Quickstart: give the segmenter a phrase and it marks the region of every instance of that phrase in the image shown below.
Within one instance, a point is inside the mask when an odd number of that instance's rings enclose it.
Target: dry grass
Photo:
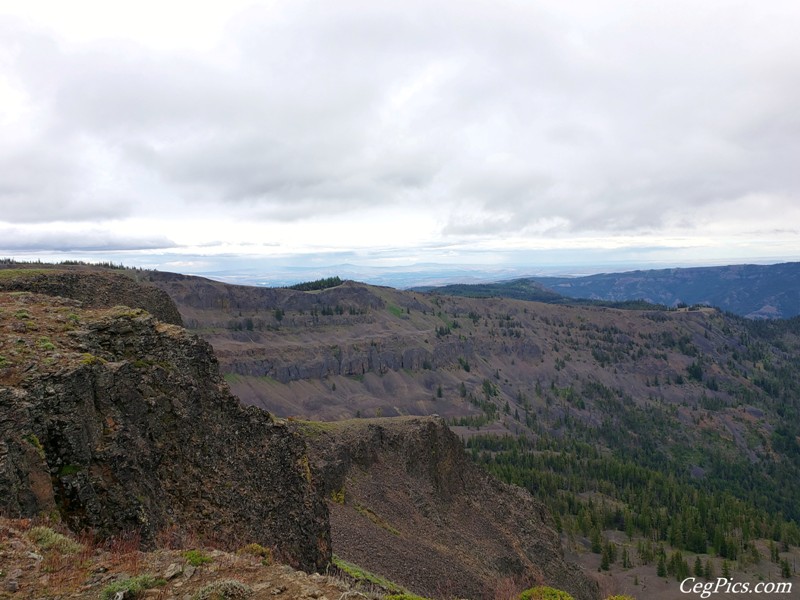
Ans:
[[[141,543],[141,534],[137,531],[129,531],[114,537],[106,541],[104,545],[110,556],[114,566],[132,575],[140,574],[142,570],[142,554],[139,550]]]
[[[310,576],[279,564],[265,564],[264,547],[253,547],[239,555],[209,550],[214,563],[180,573],[166,581],[164,575],[172,565],[185,565],[184,549],[141,552],[136,548],[139,542],[136,533],[128,533],[111,540],[99,541],[90,532],[75,536],[57,526],[47,526],[22,519],[0,518],[0,569],[4,586],[12,580],[19,590],[11,595],[0,590],[0,598],[69,598],[75,600],[97,600],[123,590],[148,591],[148,597],[160,598],[181,597],[214,598],[214,592],[229,592],[235,595],[222,597],[246,597],[252,600],[275,600],[277,588],[280,598],[302,598],[313,592],[315,597],[340,598],[364,598],[341,581],[320,575]],[[59,541],[44,551],[31,537]],[[61,552],[57,548],[69,548],[70,544],[81,549],[72,553]]]

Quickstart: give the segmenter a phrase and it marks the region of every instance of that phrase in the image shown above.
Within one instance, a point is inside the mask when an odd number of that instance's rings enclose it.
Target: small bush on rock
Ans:
[[[43,526],[38,526],[32,528],[27,534],[30,540],[32,541],[43,550],[53,550],[65,554],[74,554],[79,552],[84,548],[81,544],[63,535],[52,530],[51,528]]]
[[[235,580],[222,580],[205,586],[199,590],[192,596],[192,600],[239,600],[248,598],[254,592],[251,588],[242,582]]]
[[[551,587],[543,586],[536,586],[522,592],[519,597],[519,600],[574,600],[572,596],[566,592]]]
[[[271,550],[256,543],[251,543],[237,550],[237,555],[250,555],[262,558],[262,564],[267,565],[272,564],[272,554]]]
[[[193,566],[197,567],[203,564],[207,563],[212,562],[213,559],[201,551],[199,550],[189,550],[183,554],[188,563]]]
[[[150,575],[143,574],[138,576],[124,579],[114,582],[103,589],[100,596],[100,600],[110,600],[114,598],[118,592],[126,592],[126,598],[140,598],[146,590],[161,586],[167,582],[164,579],[156,578]]]

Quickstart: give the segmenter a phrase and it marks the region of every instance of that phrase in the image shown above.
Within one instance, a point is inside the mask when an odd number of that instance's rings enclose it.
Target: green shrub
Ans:
[[[58,469],[59,476],[64,476],[73,475],[79,473],[84,468],[78,465],[70,464],[68,465],[63,465]]]
[[[48,337],[40,337],[38,341],[38,345],[41,350],[51,351],[55,349],[55,346]]]
[[[90,365],[101,364],[107,361],[90,353],[82,353],[81,363],[85,365]]]
[[[248,598],[253,592],[251,588],[245,584],[236,580],[222,580],[205,586],[199,590],[192,596],[192,600],[236,600]]]
[[[197,567],[203,564],[208,563],[214,561],[211,557],[199,550],[189,550],[185,552],[184,551],[183,555],[187,562],[191,565]]]
[[[262,564],[267,565],[272,564],[272,554],[271,550],[256,543],[251,543],[239,549],[236,553],[239,555],[249,555],[259,557],[262,559]]]
[[[333,565],[352,579],[360,583],[366,583],[378,586],[390,593],[400,594],[408,593],[403,588],[392,582],[380,576],[367,571],[356,565],[343,560],[334,554],[332,560]]]
[[[119,592],[127,592],[126,597],[137,598],[141,597],[146,590],[165,585],[166,581],[146,574],[136,576],[116,581],[109,585],[103,589],[100,596],[101,600],[111,600]]]
[[[29,530],[27,534],[30,540],[43,550],[52,550],[64,554],[74,554],[83,550],[83,545],[45,526],[38,526]]]
[[[46,460],[45,450],[38,437],[33,433],[31,433],[24,438],[27,442],[33,446],[42,460]]]
[[[522,592],[519,597],[519,600],[574,600],[572,596],[566,592],[551,587],[543,586],[536,586]]]

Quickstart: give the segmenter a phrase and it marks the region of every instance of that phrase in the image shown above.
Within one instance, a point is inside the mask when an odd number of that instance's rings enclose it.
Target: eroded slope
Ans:
[[[336,423],[306,423],[298,426],[305,432],[330,505],[332,540],[337,554],[403,585],[418,593],[434,597],[490,598],[503,578],[528,583],[543,582],[571,592],[578,599],[596,598],[598,589],[577,567],[565,562],[552,518],[543,505],[520,488],[501,483],[473,465],[464,452],[460,441],[441,420],[436,418],[363,419]]]

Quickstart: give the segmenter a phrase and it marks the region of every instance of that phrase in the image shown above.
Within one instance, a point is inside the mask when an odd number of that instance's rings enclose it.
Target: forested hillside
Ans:
[[[785,263],[774,265],[736,265],[732,266],[664,269],[601,274],[579,277],[534,277],[479,284],[455,284],[438,287],[421,287],[414,290],[447,295],[474,297],[502,297],[561,304],[578,304],[616,306],[624,308],[646,308],[645,304],[659,305],[669,307],[696,305],[710,306],[753,319],[789,318],[800,315],[800,263]]]
[[[440,414],[462,438],[476,459],[502,478],[529,488],[556,514],[569,549],[593,569],[592,555],[626,574],[623,563],[657,573],[659,562],[676,575],[698,558],[717,574],[726,567],[753,577],[779,572],[797,554],[800,496],[800,319],[758,322],[702,307],[673,309],[631,302],[626,309],[595,306],[567,306],[501,298],[472,298],[422,294],[347,282],[335,287],[307,292],[234,286],[192,278],[155,274],[153,282],[175,298],[185,323],[206,337],[214,346],[231,387],[242,400],[286,416],[328,420],[381,416]]]

